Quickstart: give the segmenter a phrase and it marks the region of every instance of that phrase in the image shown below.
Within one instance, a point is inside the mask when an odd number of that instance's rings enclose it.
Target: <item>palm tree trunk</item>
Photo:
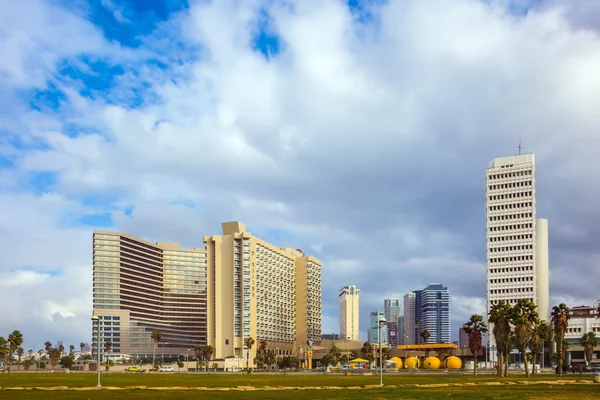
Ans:
[[[152,365],[151,369],[153,369],[155,366],[155,357],[156,343],[154,343],[153,346],[153,352]]]
[[[509,373],[509,368],[510,354],[509,350],[507,350],[505,351],[504,360],[504,376],[507,377],[508,377]]]
[[[536,368],[537,354],[534,352],[532,352],[532,375],[535,375]]]
[[[477,376],[477,368],[478,360],[477,353],[474,354],[475,358],[474,363],[474,367],[473,376]]]
[[[522,351],[524,364],[525,369],[525,373],[526,377],[528,377],[530,376],[530,372],[529,372],[527,359],[526,348],[525,348],[523,352]]]
[[[501,352],[498,352],[497,354],[498,358],[497,363],[497,375],[500,377],[504,376],[503,375],[503,356]]]
[[[18,362],[17,367],[18,365],[18,371],[20,371],[21,357],[22,356],[18,356]]]

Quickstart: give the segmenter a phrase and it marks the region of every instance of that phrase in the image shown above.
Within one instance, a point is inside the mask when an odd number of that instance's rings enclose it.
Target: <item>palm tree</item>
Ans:
[[[515,333],[511,331],[508,336],[508,337],[506,341],[506,346],[504,354],[504,376],[508,378],[509,371],[509,367],[512,349],[514,348],[514,344],[516,340]]]
[[[86,343],[80,342],[80,346],[79,344],[80,349],[80,353],[83,353],[83,349],[84,349],[86,345],[84,344]]]
[[[350,360],[355,359],[360,357],[360,351],[358,350],[351,350],[350,353]]]
[[[109,341],[105,343],[105,347],[106,363],[106,368],[108,372],[110,365],[109,353],[112,349],[112,342]]]
[[[198,368],[198,362],[202,360],[204,353],[204,346],[200,345],[196,345],[194,348],[194,352],[197,360],[197,367],[195,368]]]
[[[4,337],[0,336],[0,360],[5,361],[6,359],[10,353],[9,343]]]
[[[530,342],[534,326],[534,322],[539,318],[536,310],[536,306],[530,299],[519,299],[516,306],[513,309],[513,322],[515,326],[515,338],[517,347],[522,354],[525,370],[526,377],[530,376],[527,359],[527,349]]]
[[[208,360],[209,362],[211,358],[214,353],[214,348],[212,345],[208,345],[203,347],[203,357],[206,362],[206,372],[208,372]]]
[[[336,346],[334,344],[330,349],[328,353],[329,358],[334,366],[337,366],[341,360],[342,356],[341,350]]]
[[[151,338],[153,342],[153,351],[152,368],[155,368],[155,358],[156,348],[158,344],[162,339],[162,333],[160,330],[156,329],[152,331]]]
[[[18,358],[18,362],[17,367],[18,365],[18,370],[20,371],[21,358],[22,358],[24,351],[25,350],[21,347],[18,347],[17,352]]]
[[[257,350],[257,355],[265,355],[267,347],[267,341],[263,339],[259,341],[259,346]]]
[[[386,348],[382,348],[381,353],[382,351],[382,358],[384,362],[390,358],[390,351],[389,347],[384,347]]]
[[[373,347],[371,343],[369,342],[364,342],[362,347],[360,351],[362,355],[363,358],[369,360],[367,361],[372,362],[374,358],[373,355]]]
[[[491,307],[489,315],[489,322],[493,324],[492,332],[494,336],[496,343],[498,358],[498,371],[497,369],[498,376],[503,377],[503,363],[506,351],[507,340],[511,332],[511,324],[512,306],[508,303],[502,300],[495,304]]]
[[[266,365],[270,368],[275,362],[277,355],[276,355],[274,350],[267,350],[264,356],[264,361]]]
[[[423,343],[426,344],[428,343],[428,339],[429,339],[431,335],[427,328],[426,329],[422,331],[420,336],[423,340]]]
[[[249,362],[250,352],[252,347],[255,343],[255,341],[252,337],[248,337],[246,340],[246,346],[248,350],[247,355],[247,367],[248,373],[250,373]]]
[[[581,342],[584,347],[584,350],[588,366],[591,366],[591,362],[593,355],[594,349],[598,344],[598,339],[593,331],[588,333],[585,333],[582,337]]]
[[[532,365],[533,363],[532,375],[535,375],[536,369],[535,370],[537,356],[542,352],[542,357],[544,357],[543,351],[545,342],[549,335],[550,327],[546,322],[538,318],[535,320],[529,343],[529,347],[531,351],[532,355]]]
[[[22,333],[18,330],[14,330],[11,334],[9,334],[8,338],[10,353],[11,356],[22,344],[23,342],[23,337]],[[10,373],[10,369],[9,367],[9,371]]]
[[[50,341],[46,341],[48,342],[45,342],[45,350],[48,355],[49,355],[49,353],[52,348],[52,343]]]
[[[465,332],[469,335],[469,346],[470,350],[475,358],[473,375],[476,376],[477,374],[478,352],[482,349],[482,337],[485,332],[487,332],[487,326],[483,321],[483,317],[474,313],[467,322],[464,327]]]
[[[32,359],[32,356],[33,350],[29,349],[31,350],[28,350],[29,359]]]
[[[564,355],[563,352],[563,345],[564,337],[568,327],[570,316],[570,310],[563,302],[557,306],[553,306],[551,314],[551,321],[554,333],[555,333],[555,341],[557,345],[557,352],[559,368],[559,376],[562,376],[562,368]]]
[[[75,347],[74,345],[70,345],[69,348],[69,355],[72,355],[74,351]]]

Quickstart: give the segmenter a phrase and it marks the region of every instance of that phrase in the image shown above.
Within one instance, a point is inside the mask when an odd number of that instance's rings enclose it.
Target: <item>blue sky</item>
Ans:
[[[519,139],[538,159],[538,214],[550,220],[551,302],[592,303],[598,295],[590,284],[600,278],[600,255],[593,239],[599,235],[595,196],[600,189],[596,152],[600,83],[600,7],[596,1],[515,0],[341,1],[252,1],[11,1],[0,18],[0,197],[0,252],[0,302],[28,292],[30,296],[13,310],[0,311],[5,330],[22,329],[31,347],[46,340],[87,341],[91,303],[91,229],[116,229],[151,240],[178,241],[189,247],[202,246],[202,236],[219,232],[221,221],[242,220],[249,230],[276,244],[301,248],[324,261],[324,332],[337,331],[337,289],[348,284],[360,285],[362,322],[388,298],[440,281],[452,290],[453,334],[470,314],[484,311],[485,267],[483,172],[490,159],[515,153]]]

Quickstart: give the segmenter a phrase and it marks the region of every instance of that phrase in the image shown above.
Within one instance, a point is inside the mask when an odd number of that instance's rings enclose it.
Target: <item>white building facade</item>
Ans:
[[[410,292],[404,295],[404,316],[403,323],[404,325],[402,341],[403,344],[414,344],[418,343],[416,333],[416,295],[414,292]]]
[[[548,221],[536,217],[536,179],[535,158],[532,153],[494,159],[486,169],[486,227],[487,283],[487,310],[502,300],[515,305],[519,299],[529,299],[536,304],[541,318],[548,321],[549,315]],[[490,334],[491,345],[495,339]]]
[[[345,340],[359,340],[359,298],[360,290],[354,285],[350,285],[341,289],[338,294],[340,306],[340,339]]]

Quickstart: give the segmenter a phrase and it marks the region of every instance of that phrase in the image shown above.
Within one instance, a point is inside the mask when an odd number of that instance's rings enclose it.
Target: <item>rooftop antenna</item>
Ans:
[[[519,139],[518,150],[518,155],[522,154],[521,153],[522,148],[521,139]]]

